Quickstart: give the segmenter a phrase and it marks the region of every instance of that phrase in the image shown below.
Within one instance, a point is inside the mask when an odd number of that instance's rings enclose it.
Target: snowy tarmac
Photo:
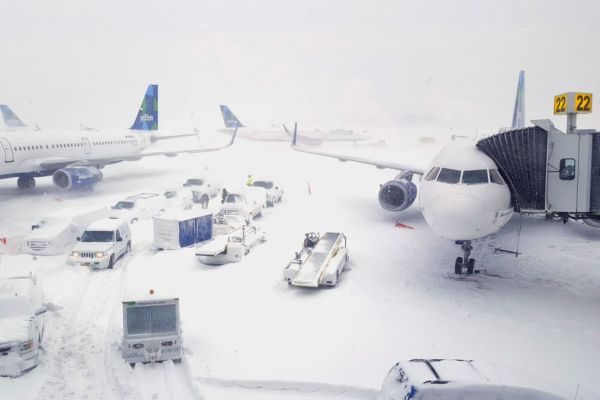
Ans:
[[[283,143],[257,143],[238,140],[232,148],[217,153],[127,162],[104,168],[104,179],[91,191],[64,193],[53,187],[50,178],[40,178],[31,193],[17,190],[14,180],[0,181],[1,225],[29,227],[35,219],[58,209],[88,205],[110,205],[125,196],[141,192],[164,191],[203,171],[219,177],[226,187],[243,185],[246,175],[277,181],[285,190],[283,201],[265,211],[255,222],[267,232],[267,243],[258,245],[241,263],[207,267],[196,262],[193,249],[157,252],[152,249],[152,224],[149,219],[132,225],[133,251],[111,270],[94,271],[66,265],[66,257],[2,256],[0,267],[31,269],[42,277],[49,309],[40,366],[18,379],[0,378],[0,392],[12,399],[243,399],[375,399],[387,370],[398,360],[413,358],[463,358],[476,360],[488,374],[511,383],[536,386],[572,399],[578,387],[578,399],[600,399],[599,360],[600,354],[600,231],[574,222],[547,221],[538,217],[515,217],[500,233],[475,244],[474,256],[483,273],[456,279],[452,269],[459,247],[436,236],[424,223],[417,200],[407,211],[395,214],[382,210],[376,201],[379,184],[394,178],[395,172],[296,153]],[[122,359],[119,348],[122,332],[121,298],[124,287],[145,285],[158,291],[176,289],[180,296],[185,357],[181,364],[139,365],[133,370]],[[341,231],[348,237],[350,265],[336,288],[313,290],[288,287],[281,274],[308,231]],[[495,246],[515,250],[519,220],[522,224],[518,258],[507,254],[492,254]],[[420,157],[417,149],[412,147],[406,157]],[[394,226],[399,222],[414,229]],[[210,207],[219,207],[215,198]]]

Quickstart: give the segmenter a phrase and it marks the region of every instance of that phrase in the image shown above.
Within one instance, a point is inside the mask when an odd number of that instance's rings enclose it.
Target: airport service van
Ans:
[[[43,305],[43,300],[41,286],[37,278],[31,274],[27,276],[15,276],[0,278],[0,376],[16,377],[38,365],[40,354],[39,348],[43,338],[44,326],[46,309]]]
[[[262,215],[263,208],[266,207],[267,198],[267,194],[265,189],[261,187],[246,187],[228,192],[220,211],[225,215],[235,215],[243,217],[246,221],[248,223],[258,216]]]
[[[139,362],[153,362],[169,360],[180,361],[183,355],[179,303],[179,297],[153,291],[153,289],[127,288],[123,300],[123,329],[122,350],[123,358],[132,365]]]
[[[50,214],[39,219],[31,227],[31,232],[23,239],[22,250],[23,253],[35,255],[58,255],[63,254],[73,246],[77,241],[77,237],[81,236],[84,229],[93,222],[106,217],[108,213],[108,209],[104,207],[99,208],[83,208],[63,210]]]
[[[105,268],[112,269],[118,259],[128,253],[131,249],[131,233],[127,221],[120,219],[109,218],[99,220],[87,227],[78,241],[73,250],[68,258],[68,263],[72,265],[80,265],[89,266],[93,268]]]
[[[111,209],[109,217],[114,218],[121,218],[133,223],[141,219],[149,218],[164,211],[167,205],[167,201],[164,196],[156,193],[140,193],[126,198],[117,202]]]

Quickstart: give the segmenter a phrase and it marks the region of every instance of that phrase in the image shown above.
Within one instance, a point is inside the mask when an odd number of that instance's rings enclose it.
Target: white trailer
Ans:
[[[220,265],[235,262],[239,262],[244,256],[248,254],[253,247],[260,243],[266,242],[266,233],[255,226],[242,226],[242,227],[226,235],[220,236],[208,243],[203,245],[197,249],[195,254],[198,261],[204,264],[211,265]]]
[[[132,365],[139,362],[153,362],[169,360],[180,361],[183,354],[179,305],[179,297],[157,293],[152,289],[147,290],[136,288],[126,289],[123,301],[123,329],[122,352],[124,359]]]
[[[321,285],[328,286],[336,286],[340,275],[347,265],[349,259],[348,252],[346,245],[346,238],[343,233],[327,232],[321,236],[313,232],[306,234],[301,251],[296,253],[295,257],[287,266],[284,270],[283,276],[285,281],[292,285],[298,286],[315,288]]]

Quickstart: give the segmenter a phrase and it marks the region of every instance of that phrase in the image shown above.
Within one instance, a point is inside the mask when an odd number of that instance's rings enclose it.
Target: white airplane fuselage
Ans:
[[[510,189],[500,177],[500,183],[495,182],[491,179],[492,169],[497,172],[498,168],[492,159],[476,148],[475,143],[469,140],[455,142],[442,149],[435,157],[427,169],[420,186],[419,195],[420,209],[427,223],[432,230],[444,238],[452,240],[473,240],[485,237],[498,231],[509,221],[513,214]],[[428,173],[435,167],[449,171],[460,171],[460,177],[457,182],[453,183],[455,179],[448,179],[451,183],[438,179],[428,179]],[[467,183],[463,181],[466,177],[465,171],[487,171],[487,182],[473,183]]]

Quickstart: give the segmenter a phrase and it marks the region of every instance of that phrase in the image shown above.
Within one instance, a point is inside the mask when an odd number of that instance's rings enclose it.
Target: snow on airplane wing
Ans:
[[[234,143],[236,136],[237,132],[237,128],[236,128],[230,140],[227,144],[214,147],[194,148],[175,150],[153,151],[145,152],[141,152],[138,156],[139,158],[144,157],[163,155],[169,157],[173,157],[179,154],[190,154],[217,151],[229,147]]]

